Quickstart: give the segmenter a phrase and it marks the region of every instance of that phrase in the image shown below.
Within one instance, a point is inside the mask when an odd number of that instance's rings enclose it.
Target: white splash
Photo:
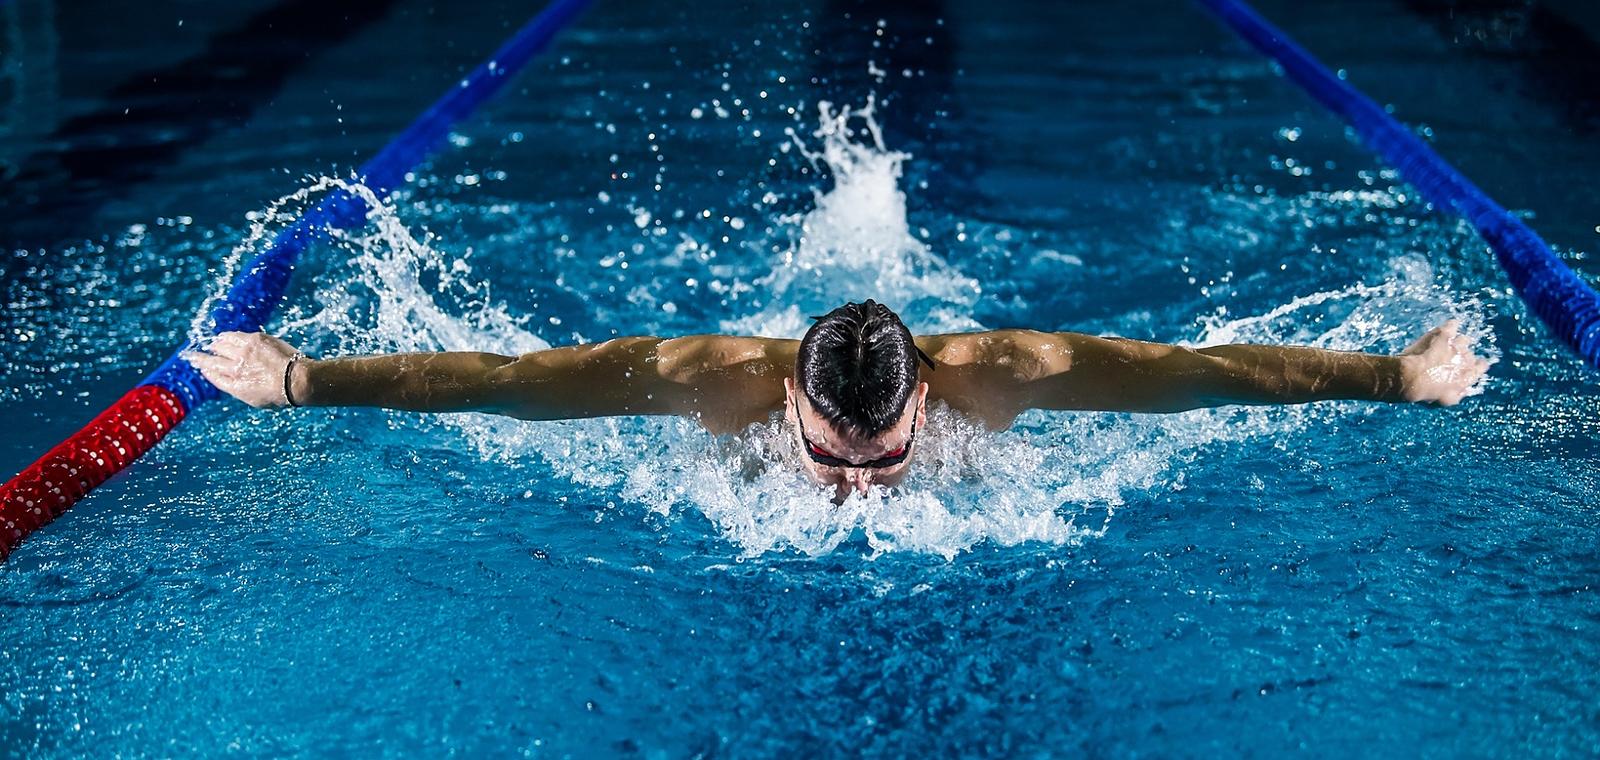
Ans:
[[[1259,436],[1283,438],[1349,410],[1346,406],[1217,409],[1162,416],[1030,412],[1008,433],[984,432],[941,405],[933,405],[909,480],[893,492],[883,489],[834,505],[830,493],[803,481],[793,431],[778,418],[733,437],[711,437],[686,419],[632,418],[531,423],[479,415],[453,415],[442,419],[490,462],[544,461],[539,475],[615,493],[621,500],[667,516],[699,513],[739,554],[909,551],[951,557],[984,542],[1069,544],[1103,534],[1118,508],[1144,494],[1184,487],[1185,465],[1210,446]],[[815,192],[815,207],[803,214],[773,219],[771,237],[780,252],[764,272],[733,272],[771,293],[774,306],[721,323],[726,331],[796,336],[806,327],[803,315],[849,300],[878,299],[913,315],[915,331],[981,329],[970,316],[981,292],[978,283],[938,256],[910,232],[900,180],[907,155],[886,149],[869,103],[862,110],[821,105],[816,150],[795,139],[807,161],[832,177],[832,188]],[[312,310],[294,310],[283,326],[330,354],[453,349],[514,353],[547,347],[519,317],[491,300],[487,285],[473,279],[468,256],[443,253],[432,234],[416,234],[391,206],[368,197],[374,208],[368,227],[338,236],[343,259],[309,266],[318,284]],[[1434,287],[1434,276],[1419,259],[1399,258],[1384,281],[1304,295],[1262,314],[1231,317],[1223,311],[1203,320],[1195,343],[1249,341],[1290,342],[1336,348],[1393,350],[1443,314],[1474,315],[1462,298]],[[340,188],[371,196],[362,187],[325,179],[269,209],[268,218],[282,222],[281,207],[307,204],[319,192]],[[585,263],[571,257],[557,259],[576,279]],[[396,414],[396,425],[424,427],[422,417]],[[264,240],[264,230],[253,229],[241,252]],[[689,268],[692,256],[665,251]],[[506,244],[520,256],[545,254]]]
[[[778,226],[790,243],[772,263],[771,272],[753,283],[771,295],[772,306],[760,312],[721,322],[724,330],[732,333],[798,337],[809,323],[802,315],[822,313],[846,302],[872,298],[905,315],[914,331],[945,332],[979,328],[969,315],[981,292],[979,283],[952,266],[913,235],[907,220],[907,199],[899,185],[909,154],[887,149],[875,115],[875,102],[871,97],[863,108],[835,108],[827,100],[818,103],[819,125],[811,135],[821,143],[814,150],[790,129],[791,142],[817,173],[832,177],[831,189],[813,189],[815,207],[802,215],[779,217]]]
[[[292,227],[305,211],[315,206],[311,199],[323,197],[331,190],[345,185],[340,179],[329,177],[323,177],[271,203],[263,210],[249,215],[250,223],[248,231],[243,240],[230,251],[215,274],[211,288],[192,318],[189,331],[189,339],[196,343],[206,343],[212,338],[214,323],[212,313],[221,301],[246,260],[267,251],[278,233]]]

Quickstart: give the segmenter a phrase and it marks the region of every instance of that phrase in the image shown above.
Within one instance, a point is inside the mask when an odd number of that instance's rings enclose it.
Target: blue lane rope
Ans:
[[[91,490],[133,463],[181,423],[193,408],[220,393],[181,357],[188,343],[142,382],[85,426],[0,487],[0,561],[28,535],[67,510]],[[587,6],[591,0],[557,0],[515,34],[490,60],[477,68],[362,167],[359,178],[380,197],[387,194],[441,142],[449,129],[499,90],[528,61]],[[332,194],[273,239],[267,250],[249,262],[211,312],[213,331],[259,329],[269,318],[282,297],[298,256],[331,227],[346,227],[364,223],[368,209],[362,199],[343,191]]]
[[[1240,0],[1196,0],[1262,53],[1279,63],[1288,77],[1353,128],[1368,147],[1395,168],[1438,209],[1452,211],[1470,222],[1492,249],[1510,281],[1530,308],[1592,367],[1600,368],[1600,295],[1562,262],[1533,230],[1505,210],[1368,97],[1329,71],[1303,48]]]
[[[382,199],[405,181],[405,174],[425,159],[443,141],[451,127],[468,116],[501,89],[532,57],[547,47],[555,35],[591,4],[592,0],[556,0],[526,24],[493,55],[437,101],[359,169],[360,181]],[[363,200],[343,190],[333,193],[292,225],[275,236],[268,249],[247,263],[212,312],[213,332],[258,330],[270,319],[286,288],[298,256],[332,227],[346,228],[364,224],[368,210]],[[189,410],[221,394],[180,355],[194,345],[186,342],[140,384],[158,385],[175,393]]]

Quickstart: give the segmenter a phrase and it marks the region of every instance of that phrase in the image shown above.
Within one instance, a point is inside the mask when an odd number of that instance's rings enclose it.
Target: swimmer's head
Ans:
[[[928,386],[918,378],[918,359],[933,364],[915,345],[912,334],[893,311],[869,299],[861,304],[849,303],[817,319],[800,343],[794,376],[786,380],[789,419],[793,425],[806,472],[816,483],[834,486],[840,499],[853,490],[864,492],[874,484],[893,486],[906,476],[917,431],[921,429]]]

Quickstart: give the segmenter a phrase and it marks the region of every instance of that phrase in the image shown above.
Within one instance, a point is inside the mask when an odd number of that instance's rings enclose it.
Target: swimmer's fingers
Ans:
[[[184,357],[205,379],[224,392],[237,397],[236,389],[239,384],[238,372],[241,366],[236,362],[199,351],[185,352]]]
[[[222,391],[254,407],[261,408],[277,406],[282,404],[280,382],[256,365],[247,365],[244,361],[201,351],[188,351],[183,354],[183,358],[196,368],[204,378]]]
[[[1477,339],[1464,335],[1455,335],[1449,342],[1450,351],[1449,362],[1458,368],[1457,374],[1465,385],[1473,385],[1485,375],[1491,363],[1486,357],[1480,355],[1474,351]]]
[[[1440,325],[1426,332],[1403,351],[1402,355],[1426,354],[1437,345],[1453,348],[1458,340],[1464,339],[1459,333],[1460,319],[1450,319]]]
[[[1458,356],[1449,373],[1449,379],[1444,383],[1437,403],[1442,406],[1453,406],[1459,403],[1467,396],[1473,394],[1475,389],[1486,374],[1491,362],[1468,352],[1463,356]]]
[[[1481,382],[1490,365],[1490,361],[1473,351],[1477,339],[1460,333],[1460,320],[1451,319],[1428,331],[1403,352],[1403,396],[1406,400],[1451,407],[1479,391]]]
[[[241,360],[249,353],[253,343],[259,340],[261,333],[247,333],[235,331],[219,333],[212,339],[207,347],[208,351],[218,356],[229,359]]]
[[[1487,359],[1469,356],[1467,368],[1463,382],[1463,389],[1466,390],[1478,385],[1486,375],[1491,363]]]
[[[297,352],[295,347],[279,338],[262,332],[242,332],[232,331],[218,334],[208,347],[211,352],[219,356],[249,363],[274,364],[280,362],[285,362]]]
[[[213,354],[198,350],[191,350],[183,353],[182,357],[198,370],[209,380],[215,382],[214,378],[232,377],[238,366],[238,363]]]
[[[244,360],[262,349],[267,349],[272,354],[279,354],[286,348],[286,354],[293,354],[294,349],[290,349],[286,343],[264,333],[240,333],[231,330],[230,333],[220,333],[211,340],[211,346],[206,347],[211,353],[223,358],[234,358],[234,360]]]

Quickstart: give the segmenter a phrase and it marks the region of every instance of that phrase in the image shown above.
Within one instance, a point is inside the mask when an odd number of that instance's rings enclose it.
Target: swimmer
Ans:
[[[717,433],[736,433],[781,411],[793,432],[806,475],[841,499],[876,485],[891,487],[905,479],[924,428],[928,401],[940,402],[991,429],[1003,429],[1027,409],[1167,413],[1234,404],[1292,404],[1338,399],[1455,405],[1487,370],[1488,361],[1474,354],[1454,319],[1430,331],[1394,356],[1301,347],[1241,344],[1192,348],[1120,338],[1018,329],[915,337],[893,311],[871,300],[840,307],[817,319],[801,340],[702,334],[672,338],[630,337],[532,352],[517,357],[475,352],[411,353],[311,360],[281,339],[262,333],[222,332],[206,349],[185,355],[212,384],[253,407],[362,406],[424,412],[488,412],[532,421],[631,415],[682,415]]]

